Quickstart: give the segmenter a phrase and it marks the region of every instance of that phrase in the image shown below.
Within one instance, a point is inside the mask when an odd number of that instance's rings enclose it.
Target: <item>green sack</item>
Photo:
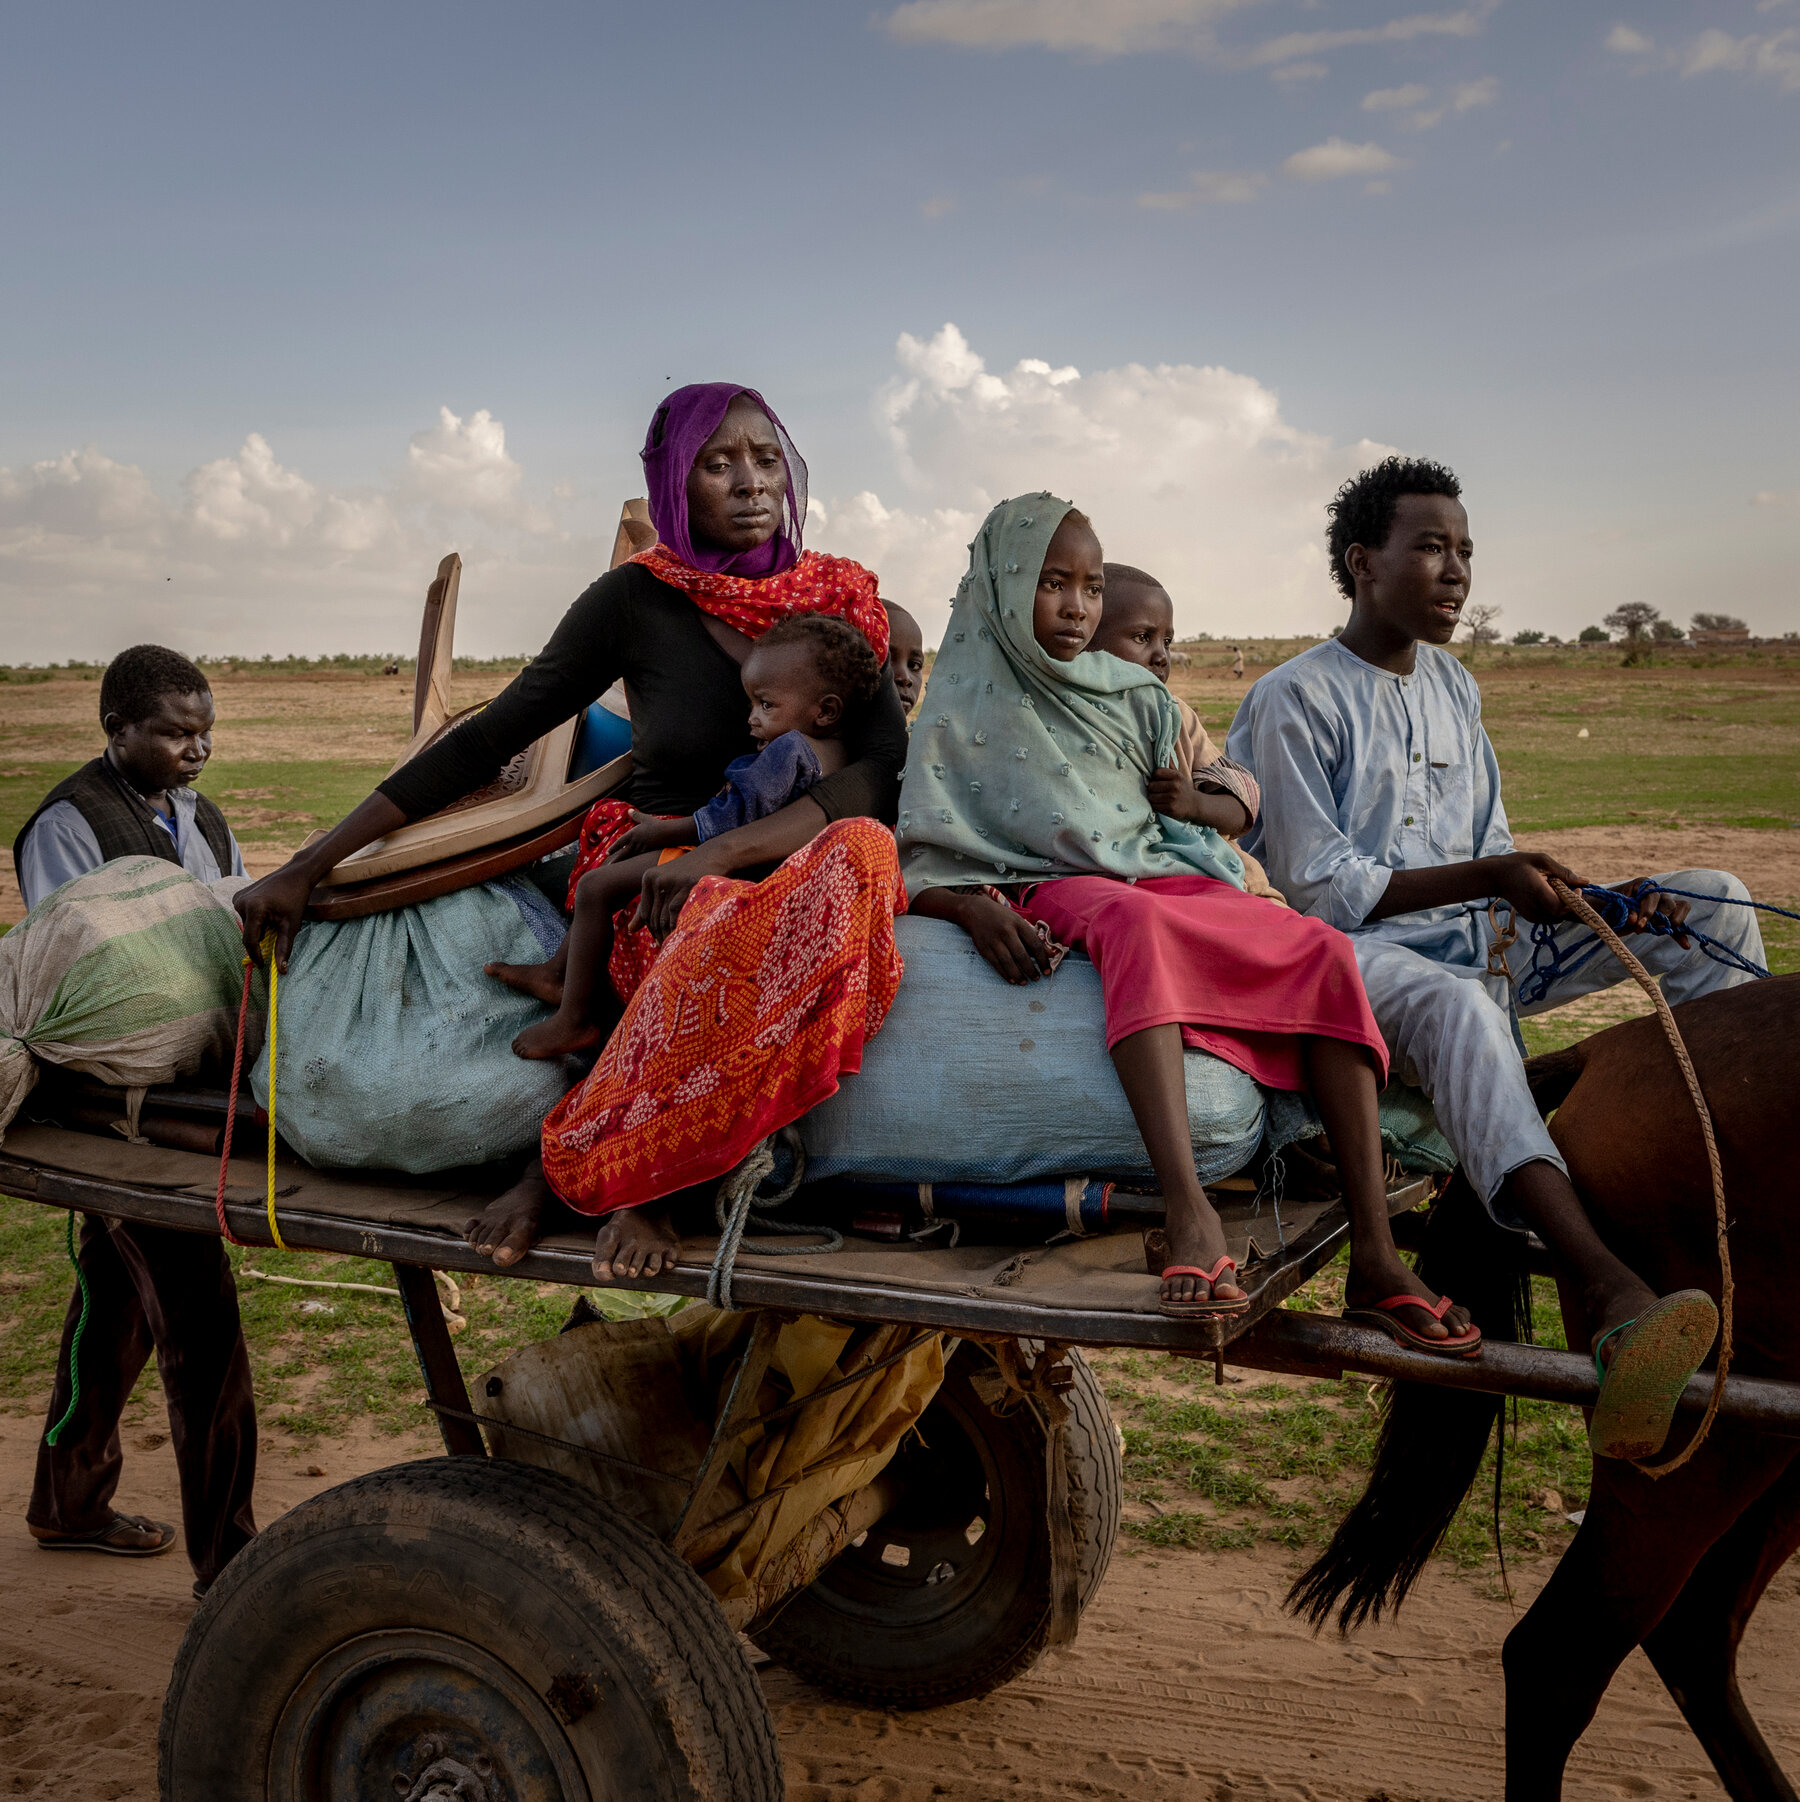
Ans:
[[[147,1087],[193,1073],[208,1058],[230,1059],[243,978],[243,949],[231,896],[246,883],[243,878],[204,884],[172,862],[143,854],[111,861],[58,887],[0,940],[0,1136],[8,1128],[37,1079],[39,1061],[59,1064],[127,1088]],[[252,1057],[260,1043],[266,978],[258,974],[247,1027]]]

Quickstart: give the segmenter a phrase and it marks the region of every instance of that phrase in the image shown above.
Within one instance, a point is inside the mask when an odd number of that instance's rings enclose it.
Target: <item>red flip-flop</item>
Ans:
[[[1180,1319],[1226,1316],[1245,1313],[1250,1305],[1250,1298],[1246,1296],[1233,1299],[1216,1299],[1210,1296],[1204,1300],[1182,1301],[1158,1300],[1158,1311],[1167,1318]],[[1216,1284],[1222,1272],[1229,1268],[1235,1278],[1238,1268],[1236,1261],[1228,1255],[1222,1255],[1210,1270],[1203,1267],[1177,1264],[1166,1266],[1159,1275],[1159,1283],[1173,1276],[1187,1275],[1204,1279],[1209,1285]]]
[[[1414,1332],[1396,1317],[1395,1310],[1411,1307],[1419,1308],[1441,1322],[1452,1304],[1451,1296],[1445,1295],[1433,1306],[1417,1295],[1401,1294],[1384,1299],[1370,1307],[1346,1310],[1342,1316],[1345,1321],[1372,1327],[1384,1332],[1403,1348],[1446,1357],[1469,1357],[1479,1354],[1482,1335],[1473,1324],[1462,1333],[1445,1338],[1432,1338]]]

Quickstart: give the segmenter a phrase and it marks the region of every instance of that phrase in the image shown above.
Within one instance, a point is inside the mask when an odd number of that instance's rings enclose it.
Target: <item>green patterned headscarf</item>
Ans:
[[[1145,794],[1149,774],[1173,762],[1180,718],[1175,701],[1151,670],[1098,651],[1058,662],[1037,643],[1032,628],[1036,585],[1050,540],[1071,506],[1045,492],[1003,502],[990,513],[974,542],[913,733],[900,799],[898,831],[902,871],[911,897],[935,886],[1012,885],[1078,874],[1103,874],[1128,879],[1198,873],[1244,888],[1243,864],[1234,849],[1216,831],[1155,814]]]

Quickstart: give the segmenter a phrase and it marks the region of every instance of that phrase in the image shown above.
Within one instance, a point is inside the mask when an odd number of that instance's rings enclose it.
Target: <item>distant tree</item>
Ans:
[[[1691,623],[1694,630],[1708,632],[1747,631],[1746,621],[1727,614],[1707,612],[1697,612],[1692,617]]]
[[[1475,647],[1498,642],[1501,635],[1495,623],[1504,609],[1498,604],[1482,603],[1465,607],[1462,623],[1467,626],[1469,634],[1468,642]]]
[[[1609,642],[1610,634],[1603,628],[1596,625],[1589,625],[1581,630],[1578,636],[1578,642],[1583,645]]]
[[[1660,643],[1675,643],[1682,642],[1686,636],[1683,630],[1674,622],[1665,618],[1659,618],[1652,622],[1649,634],[1653,640]]]
[[[1546,643],[1546,635],[1541,631],[1534,629],[1525,629],[1514,634],[1511,641],[1514,646],[1528,646]]]
[[[1603,618],[1608,627],[1622,635],[1626,653],[1623,662],[1626,667],[1634,666],[1642,660],[1649,644],[1651,627],[1660,616],[1659,610],[1645,602],[1634,601],[1624,603]]]

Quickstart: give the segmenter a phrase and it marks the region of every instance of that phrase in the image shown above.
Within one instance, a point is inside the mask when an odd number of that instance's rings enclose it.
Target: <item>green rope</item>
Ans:
[[[69,1261],[75,1270],[81,1301],[81,1309],[70,1345],[69,1360],[71,1395],[65,1414],[46,1432],[46,1442],[52,1449],[57,1446],[60,1435],[73,1416],[79,1403],[81,1390],[77,1359],[81,1342],[89,1316],[90,1296],[87,1280],[77,1256],[75,1217],[72,1209],[67,1216],[66,1250]]]

